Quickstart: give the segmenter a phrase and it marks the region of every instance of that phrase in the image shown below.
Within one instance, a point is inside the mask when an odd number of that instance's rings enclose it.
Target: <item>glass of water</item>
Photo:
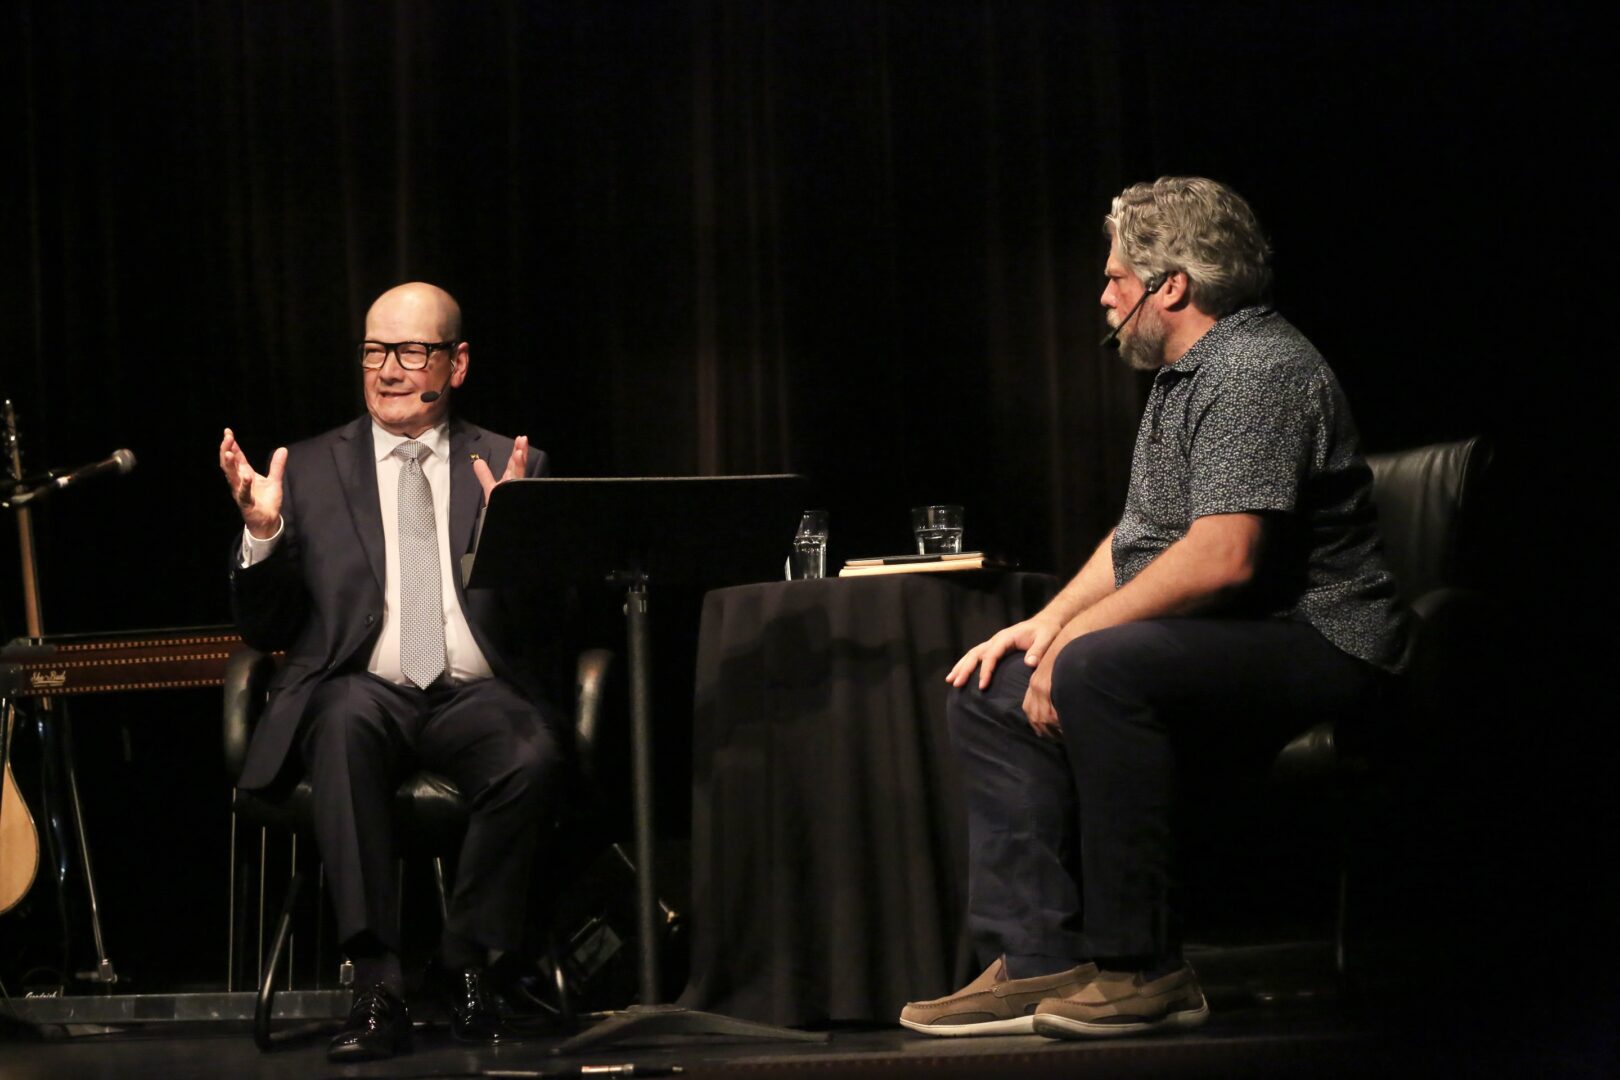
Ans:
[[[912,530],[916,541],[918,554],[953,554],[962,551],[963,511],[962,505],[948,505],[915,506],[911,511]]]
[[[817,579],[825,577],[826,548],[828,536],[828,515],[826,510],[810,510],[803,513],[794,538],[787,570],[789,579]]]

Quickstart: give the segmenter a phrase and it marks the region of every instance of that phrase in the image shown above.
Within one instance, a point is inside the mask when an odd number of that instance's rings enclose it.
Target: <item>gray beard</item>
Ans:
[[[1165,346],[1168,334],[1162,320],[1145,306],[1135,318],[1130,337],[1119,337],[1119,350],[1121,357],[1132,369],[1142,371],[1156,371],[1164,366]]]

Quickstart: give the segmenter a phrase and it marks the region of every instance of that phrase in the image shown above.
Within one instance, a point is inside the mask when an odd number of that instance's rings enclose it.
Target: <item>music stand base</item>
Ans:
[[[748,1040],[826,1043],[830,1039],[826,1033],[807,1032],[664,1004],[651,1005],[634,1005],[613,1014],[593,1027],[572,1037],[552,1050],[553,1054],[568,1055],[626,1044],[655,1044],[662,1038],[673,1037],[682,1041],[701,1036],[709,1036],[724,1040]]]

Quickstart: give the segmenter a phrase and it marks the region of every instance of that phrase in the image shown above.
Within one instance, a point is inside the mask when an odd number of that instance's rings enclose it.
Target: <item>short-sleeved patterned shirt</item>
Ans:
[[[1222,318],[1175,363],[1158,371],[1137,435],[1126,506],[1111,544],[1117,586],[1123,586],[1203,516],[1239,512],[1263,513],[1268,517],[1267,545],[1256,585],[1246,591],[1242,615],[1304,619],[1343,651],[1390,671],[1400,668],[1407,627],[1383,556],[1371,496],[1371,474],[1359,450],[1359,439],[1341,388],[1321,355],[1298,330],[1268,307],[1248,307]]]

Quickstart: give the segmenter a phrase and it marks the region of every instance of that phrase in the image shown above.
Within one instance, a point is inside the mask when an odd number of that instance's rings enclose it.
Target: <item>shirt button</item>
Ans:
[[[365,622],[367,626],[374,624],[376,616],[373,614],[367,614],[365,618]]]

